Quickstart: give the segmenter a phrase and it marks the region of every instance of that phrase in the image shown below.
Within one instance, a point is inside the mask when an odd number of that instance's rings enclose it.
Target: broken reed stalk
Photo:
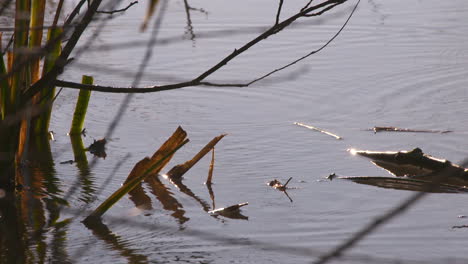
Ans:
[[[215,156],[215,149],[213,146],[212,153],[212,158],[210,163],[208,175],[207,179],[205,183],[207,185],[211,185],[212,183],[213,172],[214,168]]]
[[[69,134],[72,135],[77,135],[81,133],[83,131],[84,123],[88,106],[89,100],[91,95],[91,91],[81,90],[80,90],[76,105],[70,130]],[[82,77],[82,83],[84,84],[88,84],[92,85],[94,81],[93,77],[84,75]]]
[[[173,149],[183,142],[187,138],[187,133],[179,126],[176,130],[166,142],[153,154],[151,158],[146,157],[138,162],[127,178],[125,183],[126,183],[139,175],[152,166],[166,154],[169,151]],[[161,166],[156,167],[150,172],[153,174],[158,174],[162,169],[169,161],[169,159],[164,162],[159,165]]]
[[[109,209],[125,195],[133,189],[139,184],[148,176],[153,174],[152,172],[170,159],[177,150],[178,150],[190,140],[186,138],[183,142],[168,152],[164,153],[164,156],[156,161],[148,168],[141,174],[133,178],[128,181],[121,187],[110,196],[100,205],[87,217],[85,218],[83,222],[87,223],[100,220],[103,214]]]
[[[192,167],[211,150],[226,134],[221,135],[214,138],[198,153],[190,160],[182,164],[177,165],[172,168],[167,174],[169,178],[178,180],[181,179],[184,174]]]
[[[328,131],[323,130],[316,127],[312,126],[297,122],[294,122],[294,124],[300,126],[313,130],[326,134],[335,138],[338,140],[342,140],[343,138],[339,136]]]

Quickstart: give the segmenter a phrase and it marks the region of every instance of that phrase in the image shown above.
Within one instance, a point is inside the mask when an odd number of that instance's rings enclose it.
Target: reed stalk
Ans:
[[[35,95],[34,102],[39,104],[46,109],[34,120],[34,130],[35,134],[47,134],[49,127],[50,120],[52,107],[51,101],[55,95],[55,86],[51,86],[46,89]],[[61,52],[61,41],[56,41],[63,32],[62,28],[56,27],[58,28],[52,28],[48,30],[47,41],[54,41],[50,52],[46,54],[44,61],[42,72],[42,76],[46,75],[54,66],[55,63]]]
[[[85,90],[80,90],[74,113],[72,122],[69,134],[72,135],[76,135],[80,134],[83,130],[85,118],[89,101],[91,95],[91,91]],[[84,75],[82,77],[82,84],[92,85],[94,81],[93,77]]]
[[[6,100],[9,88],[9,85],[7,79],[0,79],[0,121],[3,121],[5,117],[5,108]],[[0,57],[0,75],[3,75],[7,73],[7,71],[3,56],[1,54]],[[0,31],[0,52],[2,49],[2,44],[1,46],[2,40],[2,34]]]

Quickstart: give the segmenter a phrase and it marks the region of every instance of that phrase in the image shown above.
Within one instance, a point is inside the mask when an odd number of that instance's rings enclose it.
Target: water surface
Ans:
[[[73,222],[67,226],[66,251],[69,259],[82,263],[100,259],[102,263],[123,262],[253,263],[306,263],[340,243],[378,216],[413,193],[408,191],[389,190],[342,181],[322,181],[330,173],[360,176],[388,176],[386,172],[363,159],[349,155],[347,148],[378,150],[409,150],[419,146],[426,153],[456,162],[468,157],[466,92],[468,63],[468,4],[464,1],[380,1],[366,0],[361,2],[355,14],[341,35],[325,49],[299,64],[247,88],[193,87],[158,93],[133,96],[124,115],[109,139],[106,159],[97,161],[84,182],[77,166],[57,163],[73,157],[67,133],[70,114],[75,104],[77,90],[64,90],[56,102],[51,128],[57,135],[52,145],[56,174],[64,193],[79,180],[78,190],[69,200],[72,209],[87,208],[83,202],[97,193],[97,199],[89,208],[95,207],[122,184],[135,163],[153,152],[180,125],[188,132],[191,142],[176,155],[168,168],[189,158],[213,137],[223,133],[229,133],[217,146],[213,188],[217,208],[248,201],[242,212],[249,220],[213,218],[204,211],[198,201],[180,191],[164,178],[160,179],[181,205],[183,219],[173,216],[174,211],[165,209],[152,193],[150,184],[142,185],[151,199],[152,209],[139,212],[131,200],[124,198],[103,218],[109,232],[97,235],[80,224],[85,215],[74,216],[73,210],[61,215],[62,219],[73,216]],[[159,44],[154,49],[139,86],[190,80],[273,24],[277,6],[268,0],[245,1],[189,1],[192,6],[206,10],[208,14],[190,11],[194,38],[189,31],[183,1],[170,1],[157,37],[159,41],[176,39],[169,45]],[[451,258],[466,262],[466,231],[451,226],[468,224],[466,218],[456,217],[468,213],[465,206],[466,196],[458,194],[431,194],[407,212],[368,237],[336,263],[363,262],[362,256],[379,260],[383,258],[439,263]],[[93,75],[96,83],[126,87],[130,86],[144,56],[151,28],[145,33],[137,32],[147,6],[141,3],[108,22],[96,40],[60,78],[79,82],[81,74]],[[247,82],[321,46],[340,29],[356,1],[351,1],[318,18],[300,20],[297,25],[266,40],[239,57],[207,80],[220,82]],[[94,93],[91,99],[86,124],[88,135],[84,140],[85,146],[104,136],[125,95]],[[186,174],[183,182],[199,198],[212,205],[205,182],[210,158],[205,158]],[[449,134],[375,133],[364,130],[374,126],[390,126],[455,131]],[[284,182],[293,176],[290,186],[298,188],[288,192],[293,203],[282,193],[267,186],[267,182],[276,178]],[[325,135],[293,125],[296,120],[334,132],[345,139],[339,141]],[[302,6],[286,1],[282,18],[293,14]],[[98,48],[130,41],[134,44],[124,48]],[[49,239],[53,237],[52,231],[47,233]]]

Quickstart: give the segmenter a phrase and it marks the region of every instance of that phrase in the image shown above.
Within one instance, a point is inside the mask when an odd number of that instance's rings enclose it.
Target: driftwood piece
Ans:
[[[343,138],[335,134],[328,131],[323,130],[319,128],[309,125],[304,124],[299,122],[294,122],[294,124],[299,126],[303,127],[320,132],[333,137],[338,140],[342,140]]]
[[[374,131],[374,133],[386,131],[387,132],[404,132],[423,133],[439,133],[443,134],[444,133],[449,133],[454,131],[448,130],[433,130],[415,129],[401,128],[389,126],[384,126],[382,127],[376,126],[370,129],[366,129],[369,131]]]
[[[214,138],[198,153],[190,160],[185,162],[185,163],[177,165],[170,170],[167,174],[168,177],[172,179],[179,179],[191,168],[202,158],[211,150],[215,147],[214,146],[227,134],[223,134]]]
[[[377,177],[339,177],[339,178],[351,180],[355,182],[367,184],[381,187],[401,189],[420,190],[424,184],[434,181],[438,174],[442,172],[448,175],[440,184],[438,188],[436,188],[436,192],[466,192],[468,184],[468,170],[447,160],[439,159],[423,153],[421,149],[416,148],[410,151],[388,152],[367,151],[357,150],[350,150],[351,154],[362,156],[371,159],[371,162],[387,171],[395,176],[403,178]]]

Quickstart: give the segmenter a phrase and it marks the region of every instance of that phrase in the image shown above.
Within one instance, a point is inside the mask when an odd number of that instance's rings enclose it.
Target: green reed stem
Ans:
[[[84,125],[85,118],[89,101],[91,95],[91,91],[84,90],[80,90],[74,113],[70,131],[69,133],[70,135],[79,134],[82,132]],[[93,82],[93,77],[84,75],[82,77],[82,83],[85,84],[92,85],[94,81]]]

